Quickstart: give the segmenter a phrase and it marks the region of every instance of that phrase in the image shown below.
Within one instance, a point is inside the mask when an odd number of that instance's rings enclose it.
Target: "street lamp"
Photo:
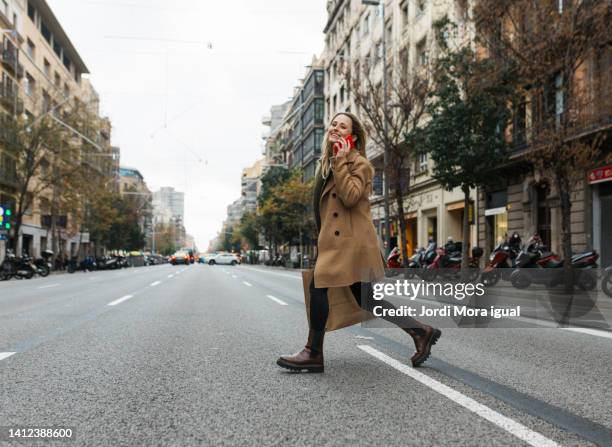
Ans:
[[[390,244],[390,232],[391,228],[390,217],[389,194],[389,183],[387,177],[387,173],[389,161],[389,150],[387,141],[388,127],[388,107],[387,103],[388,97],[388,85],[386,64],[387,60],[386,53],[387,52],[386,45],[387,36],[386,35],[385,10],[385,2],[378,0],[362,0],[362,4],[370,6],[377,6],[381,8],[382,28],[382,37],[383,81],[383,108],[385,141],[383,149],[383,183],[384,205],[385,231],[385,238],[386,248],[385,256],[388,256],[391,249]]]

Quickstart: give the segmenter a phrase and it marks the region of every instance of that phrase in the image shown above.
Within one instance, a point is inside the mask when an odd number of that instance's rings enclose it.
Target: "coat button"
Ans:
[[[338,217],[338,213],[336,212],[334,212],[333,215],[333,217]]]
[[[336,193],[332,193],[332,197],[335,198],[336,198]]]
[[[340,234],[340,233],[337,229],[334,234],[337,236],[341,235]]]

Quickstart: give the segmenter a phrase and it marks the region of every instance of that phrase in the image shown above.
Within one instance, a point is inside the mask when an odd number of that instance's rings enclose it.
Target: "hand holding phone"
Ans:
[[[335,157],[345,144],[348,148],[349,151],[355,148],[355,145],[354,140],[352,135],[348,135],[344,140],[344,145],[342,141],[339,141],[335,143],[334,143],[333,147],[334,153]]]

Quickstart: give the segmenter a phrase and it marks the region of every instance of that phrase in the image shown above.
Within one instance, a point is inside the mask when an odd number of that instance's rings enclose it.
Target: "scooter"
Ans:
[[[0,266],[0,280],[7,280],[13,277],[20,279],[31,279],[37,271],[33,264],[30,257],[25,252],[21,258],[16,256],[12,250],[7,250],[5,258]]]
[[[500,244],[494,249],[489,258],[489,262],[481,274],[481,282],[486,286],[493,286],[498,283],[500,279],[508,281],[515,266],[515,261],[520,251],[509,245],[507,241]]]
[[[543,244],[537,243],[522,250],[516,258],[516,269],[510,276],[510,282],[516,289],[527,289],[532,283],[541,284],[551,288],[564,283],[565,274],[564,263],[557,255],[547,250]],[[571,266],[574,277],[574,284],[586,292],[592,290],[597,286],[596,272],[599,255],[594,251],[588,251],[571,256]]]
[[[89,272],[97,269],[97,265],[95,259],[91,256],[86,256],[79,264],[76,257],[71,259],[67,267],[67,273],[73,273],[78,270],[79,271]]]
[[[461,278],[461,264],[462,258],[460,249],[462,244],[459,242],[454,244],[460,251],[447,252],[445,248],[440,247],[436,249],[436,256],[432,263],[424,269],[424,280],[431,281],[438,276],[443,278],[452,280]],[[466,279],[469,283],[477,280],[480,275],[479,262],[484,251],[479,247],[472,248],[472,255],[468,260],[468,275]]]
[[[34,260],[34,265],[36,268],[36,273],[40,275],[41,277],[45,277],[49,275],[52,268],[51,260],[53,256],[53,252],[49,250],[45,250],[41,253],[41,257]]]

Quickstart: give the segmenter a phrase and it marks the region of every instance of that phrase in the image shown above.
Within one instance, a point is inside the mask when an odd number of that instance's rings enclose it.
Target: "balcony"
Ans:
[[[4,65],[12,71],[15,76],[19,79],[23,78],[24,74],[24,69],[23,65],[19,63],[18,58],[18,54],[16,54],[14,49],[6,49],[2,51],[0,59]]]
[[[7,110],[16,112],[16,114],[21,114],[24,110],[24,105],[22,100],[18,97],[18,93],[17,89],[13,86],[6,83],[0,83],[0,105],[4,106]]]
[[[1,154],[0,161],[0,184],[2,184],[14,188],[18,186],[17,182],[16,163],[14,159],[7,154]]]

